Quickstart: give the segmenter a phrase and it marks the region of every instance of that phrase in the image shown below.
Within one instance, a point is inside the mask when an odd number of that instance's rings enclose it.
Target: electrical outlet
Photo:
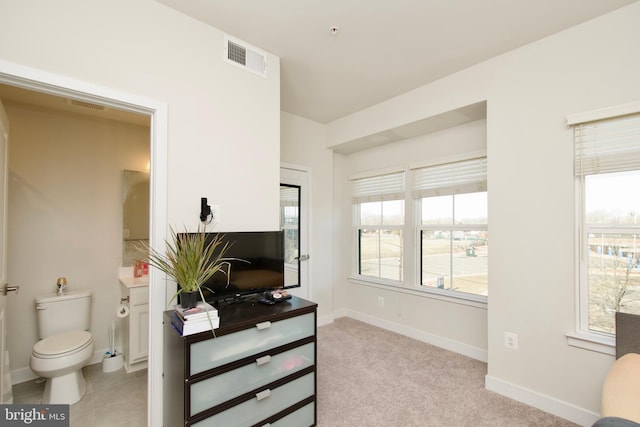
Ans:
[[[380,296],[378,298],[378,306],[380,307],[384,307],[384,298]]]
[[[515,333],[509,332],[505,332],[504,335],[504,343],[505,347],[514,350],[518,350],[518,335]]]

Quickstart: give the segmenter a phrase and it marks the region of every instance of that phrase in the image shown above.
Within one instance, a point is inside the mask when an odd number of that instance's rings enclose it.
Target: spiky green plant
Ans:
[[[166,248],[164,253],[149,246],[147,247],[149,264],[161,271],[178,284],[179,288],[172,300],[179,294],[185,292],[199,292],[202,299],[205,300],[202,291],[203,284],[215,274],[221,271],[229,279],[231,259],[224,256],[231,244],[223,241],[225,235],[217,234],[207,243],[206,226],[199,226],[197,232],[190,233],[186,230],[178,234],[172,226],[170,230],[170,240],[165,240]]]
[[[186,229],[181,233],[177,233],[174,228],[170,226],[170,239],[165,241],[166,248],[164,253],[157,250],[147,244],[143,244],[144,250],[148,251],[148,260],[149,264],[164,273],[178,284],[179,288],[172,298],[170,304],[179,294],[187,292],[198,292],[202,301],[206,301],[201,288],[209,289],[203,285],[215,274],[221,272],[226,276],[228,284],[231,266],[230,261],[234,260],[245,261],[234,258],[225,258],[224,255],[232,244],[224,241],[224,234],[217,234],[207,242],[206,226],[200,225],[197,232],[191,233]],[[213,333],[214,327],[207,311],[207,316]]]

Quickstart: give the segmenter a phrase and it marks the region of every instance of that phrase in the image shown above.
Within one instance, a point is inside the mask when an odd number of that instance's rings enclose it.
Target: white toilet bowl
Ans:
[[[81,370],[91,359],[94,353],[95,345],[91,333],[87,331],[71,331],[58,334],[43,339],[34,344],[30,362],[31,369],[39,376],[46,378],[45,389],[41,400],[41,404],[74,404],[82,398],[86,389],[86,384]]]

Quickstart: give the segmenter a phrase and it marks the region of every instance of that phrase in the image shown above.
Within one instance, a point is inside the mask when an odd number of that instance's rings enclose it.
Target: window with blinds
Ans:
[[[405,183],[405,176],[404,172],[397,172],[383,175],[367,177],[353,180],[353,199],[355,203],[389,200],[397,200],[404,199]]]
[[[640,220],[640,197],[635,196],[640,186],[640,114],[637,113],[573,122],[574,137],[576,186],[579,202],[578,235],[579,249],[578,254],[580,298],[579,302],[580,318],[580,329],[585,332],[615,334],[615,312],[620,311],[640,314]]]
[[[488,249],[487,166],[486,157],[481,157],[413,169],[413,181],[412,196],[417,202],[418,212],[420,285],[428,289],[451,293],[460,293],[486,300],[488,292]]]
[[[593,174],[621,172],[640,169],[640,114],[630,115],[592,122],[579,124],[574,127],[575,153],[575,167],[576,175],[581,176]]]
[[[357,244],[357,274],[362,277],[377,280],[395,282],[401,282],[403,278],[403,240],[405,192],[405,172],[394,172],[378,175],[352,179],[352,192],[355,214],[355,236]]]
[[[487,187],[487,166],[486,157],[481,158],[449,163],[427,167],[419,168],[414,171],[414,181],[413,198],[419,198],[446,195],[486,191]]]

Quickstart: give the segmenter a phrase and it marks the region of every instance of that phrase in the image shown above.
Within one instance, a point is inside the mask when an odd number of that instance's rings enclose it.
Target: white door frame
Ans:
[[[5,61],[0,60],[0,83],[58,96],[75,99],[131,112],[145,114],[151,117],[150,164],[150,196],[151,200],[150,219],[150,241],[152,246],[162,252],[167,233],[167,158],[168,108],[166,103],[63,76]],[[162,415],[162,387],[163,353],[162,314],[166,304],[166,293],[163,279],[158,271],[152,268],[149,272],[149,340],[147,421],[149,426],[159,426],[163,424]]]
[[[0,375],[0,404],[8,404],[5,400],[5,382],[8,379],[5,370],[6,358],[6,345],[7,319],[6,310],[7,300],[6,291],[10,285],[8,282],[7,269],[7,218],[8,210],[7,206],[8,196],[8,163],[9,125],[2,102],[0,101],[0,235],[0,270]]]

